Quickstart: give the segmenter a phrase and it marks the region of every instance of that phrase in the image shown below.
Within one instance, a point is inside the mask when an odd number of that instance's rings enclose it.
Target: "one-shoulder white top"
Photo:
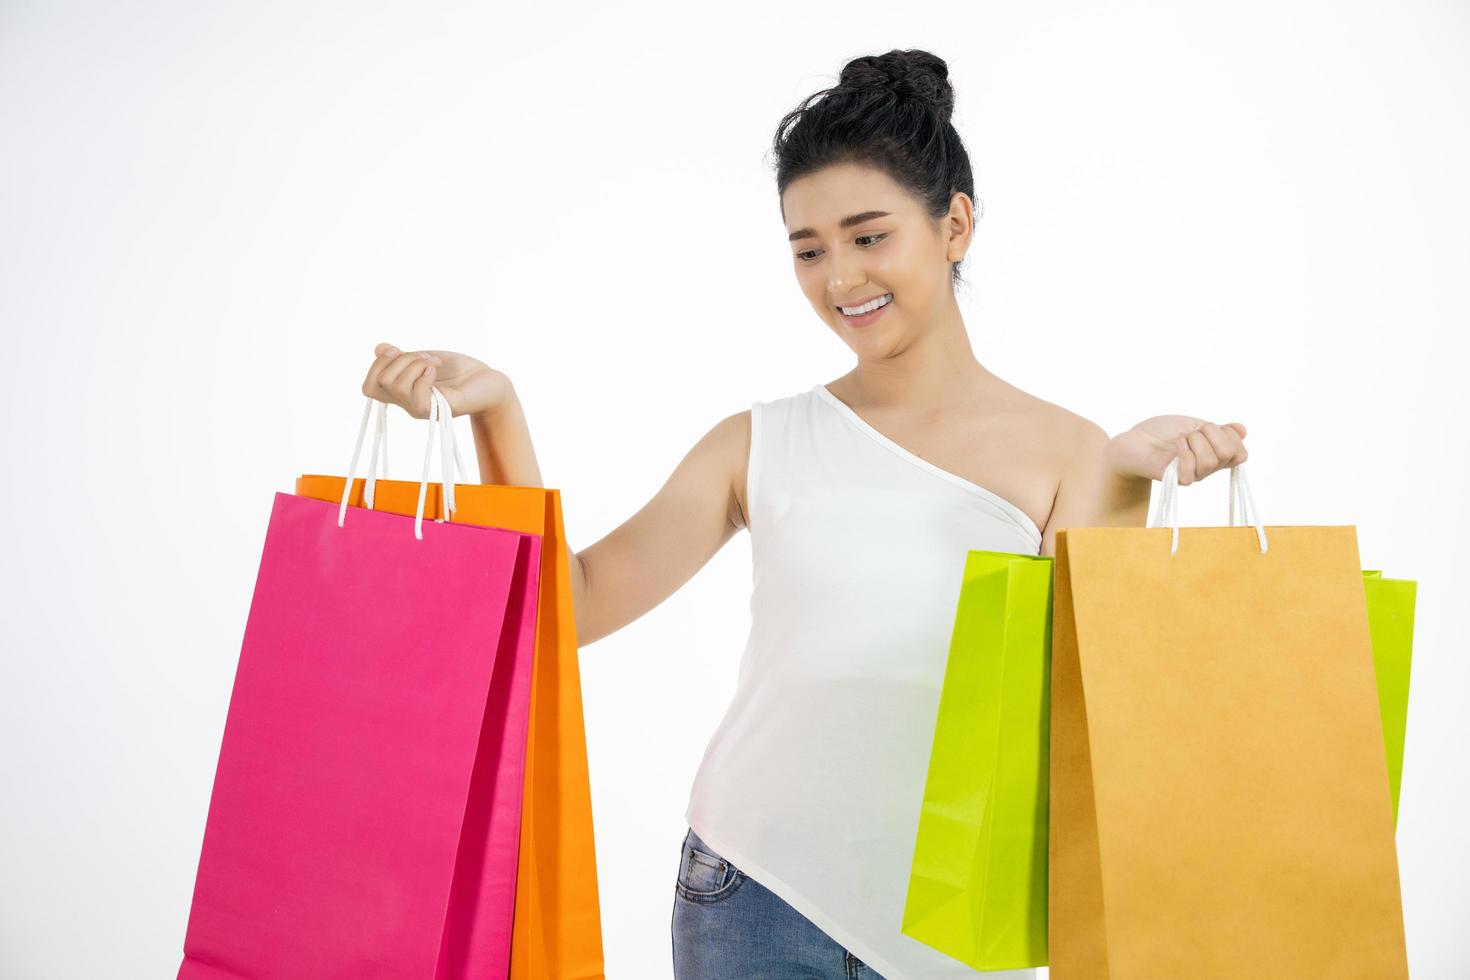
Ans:
[[[966,557],[970,548],[1039,554],[1043,534],[1025,512],[998,494],[925,461],[877,431],[821,384],[807,392],[752,406],[747,505],[753,560],[750,633],[739,666],[736,691],[701,760],[685,816],[697,836],[889,980],[942,980],[977,977],[1031,980],[1035,969],[980,972],[900,932],[938,705]]]

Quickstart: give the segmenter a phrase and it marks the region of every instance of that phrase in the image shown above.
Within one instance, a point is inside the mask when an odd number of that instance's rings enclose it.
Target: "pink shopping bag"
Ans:
[[[421,519],[276,493],[228,709],[178,978],[418,978],[505,977],[508,973],[541,551],[540,536],[495,528]]]

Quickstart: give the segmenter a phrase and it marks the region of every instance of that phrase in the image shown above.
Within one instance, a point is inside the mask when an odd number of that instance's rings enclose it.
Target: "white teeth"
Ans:
[[[850,316],[860,315],[874,310],[886,304],[891,301],[891,294],[887,294],[870,302],[857,307],[838,307],[843,314]]]

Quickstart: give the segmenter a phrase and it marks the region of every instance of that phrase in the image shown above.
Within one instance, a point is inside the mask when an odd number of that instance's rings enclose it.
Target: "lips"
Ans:
[[[884,292],[885,293],[876,294],[860,300],[848,303],[844,303],[834,304],[841,314],[842,308],[845,307],[849,309],[856,308],[878,299],[891,295],[890,293]]]
[[[893,305],[891,294],[883,294],[888,300],[869,312],[857,315],[849,315],[838,310],[845,326],[852,328],[863,328],[882,318]]]

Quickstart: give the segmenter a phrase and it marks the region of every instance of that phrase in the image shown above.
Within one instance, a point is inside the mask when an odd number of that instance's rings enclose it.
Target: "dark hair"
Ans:
[[[945,61],[926,50],[894,50],[881,55],[856,57],[843,67],[837,85],[810,95],[780,121],[774,141],[778,197],[796,179],[836,163],[856,163],[879,168],[921,200],[930,216],[936,220],[948,213],[953,193],[962,191],[974,201],[974,183],[969,157],[951,120],[955,98]],[[959,261],[952,264],[952,282],[960,281]]]

